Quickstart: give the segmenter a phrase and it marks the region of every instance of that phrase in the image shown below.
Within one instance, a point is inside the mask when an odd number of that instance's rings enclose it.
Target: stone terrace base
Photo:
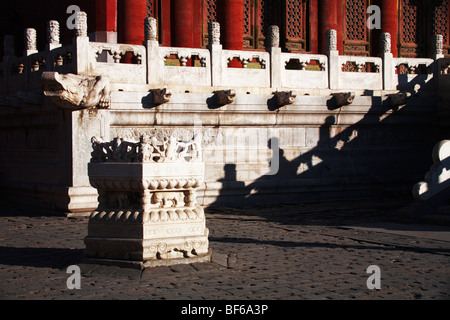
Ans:
[[[198,263],[211,262],[212,258],[212,250],[208,248],[208,252],[204,254],[187,258],[170,259],[168,260],[161,259],[142,261],[121,260],[117,259],[105,259],[85,257],[81,260],[81,264],[89,264],[98,265],[115,266],[125,268],[142,269],[155,267],[162,266],[169,266],[179,264],[185,264]]]
[[[93,259],[97,262],[114,261],[118,264],[135,264],[144,268],[153,266],[210,261],[210,251],[208,247],[208,230],[205,226],[205,219],[204,210],[199,206],[190,208],[160,208],[150,211],[135,211],[127,210],[95,211],[90,215],[88,227],[88,234],[84,240],[86,246],[85,255],[88,259]]]
[[[187,151],[178,154],[178,150],[184,150],[174,136],[158,142],[154,136],[151,147],[142,136],[138,143],[119,140],[120,144],[126,147],[120,148],[115,144],[101,142],[94,144],[93,159],[101,162],[91,162],[88,166],[90,182],[98,191],[99,207],[90,214],[88,225],[88,234],[84,240],[86,246],[85,253],[86,258],[101,262],[129,265],[135,265],[140,268],[155,266],[206,261],[210,261],[210,254],[208,238],[209,231],[206,227],[204,209],[196,203],[196,190],[203,180],[204,170],[204,162],[187,162],[186,157]],[[131,154],[133,159],[145,160],[149,162],[125,162]],[[121,161],[108,160],[111,155],[120,156]],[[148,146],[149,154],[143,154]],[[156,155],[150,151],[159,150]],[[195,155],[190,155],[191,161]],[[158,163],[153,157],[158,157]]]

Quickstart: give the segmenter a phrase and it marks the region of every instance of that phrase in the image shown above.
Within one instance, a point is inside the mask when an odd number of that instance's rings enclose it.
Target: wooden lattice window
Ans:
[[[269,29],[270,25],[277,25],[280,29],[280,43],[285,51],[298,52],[306,51],[306,38],[308,21],[308,15],[307,11],[309,0],[244,0],[244,48],[261,50],[265,48],[265,42],[266,34]]]
[[[157,18],[158,16],[158,0],[146,0],[146,12],[148,17],[153,17]]]
[[[146,10],[147,16],[152,17],[153,17],[154,3],[154,1],[152,0],[146,0]]]
[[[438,34],[442,34],[444,41],[444,54],[448,56],[450,47],[449,31],[450,15],[449,0],[400,0],[400,6],[399,29],[399,56],[408,57],[426,57],[431,55],[433,46],[433,35]]]
[[[302,39],[304,35],[303,29],[304,19],[304,8],[300,2],[293,1],[289,1],[286,8],[287,24],[287,37],[297,39]]]
[[[218,21],[217,11],[218,5],[218,0],[204,0],[203,3],[203,47],[206,47],[208,44],[208,24],[211,20],[213,22]]]
[[[265,43],[266,33],[269,29],[269,25],[276,25],[280,26],[281,19],[281,0],[243,0],[244,8],[244,49],[255,50],[263,50],[265,47]]]
[[[252,1],[248,0],[244,0],[243,3],[243,28],[244,40],[243,45],[244,49],[250,49],[254,48],[255,44],[255,36],[252,29],[252,22],[254,19],[254,8],[252,5]]]
[[[265,48],[265,40],[268,32],[271,25],[275,25],[280,26],[281,18],[281,0],[260,0],[257,4],[256,12],[257,14],[257,48]]]
[[[285,0],[284,15],[282,30],[282,42],[284,39],[284,46],[287,51],[297,52],[306,51],[306,33],[307,21],[308,17],[307,10],[308,1],[304,0]]]
[[[309,20],[308,15],[309,0],[243,0],[243,47],[247,50],[264,50],[266,46],[266,35],[271,25],[277,25],[280,29],[280,43],[285,51],[300,52],[307,50],[307,33]],[[203,0],[203,15],[204,19],[203,26],[203,46],[207,46],[208,36],[208,31],[207,26],[209,21],[218,21],[218,2],[221,0]]]
[[[344,17],[345,21],[344,44],[344,54],[349,55],[362,55],[366,56],[369,55],[369,30],[366,25],[367,17],[367,9],[370,4],[368,0],[345,0]]]
[[[260,0],[260,4],[258,9],[259,13],[259,21],[260,35],[265,36],[268,31],[271,25],[280,25],[281,19],[281,14],[280,5],[281,1],[277,0]]]
[[[399,56],[410,57],[424,56],[424,50],[423,46],[424,42],[424,36],[426,32],[426,26],[425,19],[427,14],[427,10],[424,1],[420,0],[401,0],[400,15],[400,35],[399,37],[400,41]]]
[[[441,34],[443,36],[444,50],[444,55],[449,56],[450,54],[450,41],[449,37],[450,29],[450,11],[449,0],[442,0],[438,2],[432,10],[432,22],[431,26],[432,30],[431,31],[433,35],[437,34]]]
[[[205,1],[205,5],[207,20],[210,21],[217,21],[217,0],[207,0]]]

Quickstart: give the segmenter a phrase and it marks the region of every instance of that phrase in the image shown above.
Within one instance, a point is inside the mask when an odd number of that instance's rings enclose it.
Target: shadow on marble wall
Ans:
[[[267,160],[272,168],[268,172],[250,183],[237,180],[236,166],[233,162],[224,165],[224,178],[220,180],[223,186],[219,196],[209,207],[213,208],[222,206],[237,207],[249,207],[269,204],[321,202],[360,198],[395,197],[414,201],[411,191],[412,186],[420,180],[431,165],[431,152],[440,135],[433,127],[434,120],[422,121],[420,126],[413,121],[408,123],[409,116],[414,115],[416,105],[424,103],[420,91],[409,99],[407,104],[402,106],[392,106],[388,99],[382,101],[381,97],[372,96],[372,107],[360,121],[341,130],[336,125],[339,114],[329,115],[319,130],[318,144],[308,151],[299,153],[295,158],[287,159],[283,147],[271,148],[279,145],[279,137],[270,137],[267,148],[272,149],[272,158]],[[434,109],[426,116],[435,117],[434,103],[430,103],[430,108]],[[279,164],[278,170],[274,171],[272,165]],[[330,104],[329,109],[335,109]]]

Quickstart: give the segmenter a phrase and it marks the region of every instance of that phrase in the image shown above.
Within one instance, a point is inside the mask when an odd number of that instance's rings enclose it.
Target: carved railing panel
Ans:
[[[421,89],[425,89],[428,83],[433,77],[434,69],[433,71],[432,65],[434,61],[433,59],[419,58],[393,58],[394,65],[393,65],[395,69],[391,72],[395,72],[392,83],[394,87],[398,90],[412,92],[417,91]]]
[[[229,86],[261,87],[270,87],[270,55],[266,52],[247,51],[227,50],[222,50],[222,85]],[[237,61],[239,67],[231,67],[230,62],[233,63]]]
[[[159,68],[161,73],[160,78],[165,85],[192,85],[211,86],[211,64],[210,51],[206,49],[185,48],[165,47],[161,47],[158,49],[159,55]]]
[[[338,56],[338,73],[339,89],[358,89],[381,90],[383,85],[383,81],[381,68],[382,66],[382,59],[374,57],[344,56]]]
[[[146,51],[145,46],[124,44],[115,44],[95,42],[89,42],[90,58],[89,57],[92,73],[92,74],[101,75],[109,77],[112,82],[125,83],[145,84],[147,75],[146,64]],[[130,63],[124,63],[125,58]]]
[[[283,69],[280,70],[281,74],[282,87],[293,88],[328,88],[328,58],[324,55],[299,54],[287,53],[281,53],[281,65]]]

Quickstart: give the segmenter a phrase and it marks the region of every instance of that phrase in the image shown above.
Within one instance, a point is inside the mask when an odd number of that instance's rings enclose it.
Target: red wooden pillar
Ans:
[[[193,41],[194,45],[192,46],[195,48],[202,48],[203,40],[203,1],[201,0],[194,0],[193,24]]]
[[[309,12],[310,16],[310,39],[309,43],[310,43],[309,51],[316,54],[319,53],[319,46],[318,29],[319,25],[318,24],[318,10],[319,12],[318,4],[319,0],[311,0],[310,3],[310,8]]]
[[[327,48],[326,47],[326,31],[329,29],[333,29],[337,30],[337,0],[323,0],[320,2],[321,6],[319,8],[319,49],[321,53],[325,53]]]
[[[165,46],[170,47],[171,45],[171,14],[170,16],[171,8],[171,1],[161,1],[160,14],[158,24],[159,24],[160,32],[160,37],[159,41],[162,46]]]
[[[382,32],[386,32],[390,33],[391,37],[391,51],[394,57],[398,57],[398,0],[382,0],[381,7],[381,26]]]
[[[318,26],[319,32],[319,49],[321,53],[326,53],[326,31],[329,29],[333,29],[337,31],[337,47],[339,54],[343,54],[343,43],[344,21],[343,0],[322,0],[318,2],[320,3],[318,20],[319,20]]]
[[[95,32],[117,32],[117,0],[95,0]]]
[[[337,23],[335,28],[337,32],[337,51],[338,49],[340,55],[343,55],[344,45],[344,16],[344,0],[337,0],[336,3],[336,23]]]
[[[171,5],[171,38],[172,46],[177,47],[194,47],[193,27],[194,21],[194,0],[172,0]]]
[[[118,2],[119,23],[118,24],[119,42],[124,43],[133,44],[137,44],[141,45],[144,40],[144,20],[146,16],[146,0],[117,0]]]
[[[221,42],[224,49],[235,50],[243,50],[243,40],[244,34],[243,25],[244,21],[243,12],[243,0],[222,0],[220,8],[221,14]]]

